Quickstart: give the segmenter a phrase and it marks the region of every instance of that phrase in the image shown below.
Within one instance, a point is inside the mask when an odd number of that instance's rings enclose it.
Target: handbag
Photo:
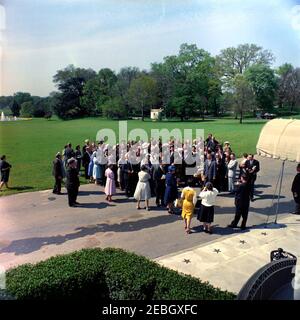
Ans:
[[[176,199],[175,202],[175,207],[178,208],[182,208],[183,202],[184,201],[180,198],[178,199]]]

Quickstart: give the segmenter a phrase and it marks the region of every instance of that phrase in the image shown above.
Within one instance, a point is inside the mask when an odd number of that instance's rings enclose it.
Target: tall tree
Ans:
[[[97,76],[91,79],[85,83],[83,91],[83,96],[81,100],[82,105],[88,114],[92,114],[94,115],[101,112],[101,107],[105,102],[113,97],[113,89],[117,81],[117,77],[113,71],[109,68],[105,68],[100,70],[97,75]]]
[[[228,85],[230,81],[238,74],[243,74],[245,70],[254,64],[260,64],[269,65],[275,60],[273,55],[269,50],[265,50],[261,47],[254,44],[241,44],[236,47],[231,47],[221,50],[221,53],[217,57],[217,61],[219,68],[220,75],[223,79],[225,85]]]
[[[26,117],[32,117],[34,112],[34,107],[32,101],[27,101],[29,102],[23,102],[21,106],[20,112],[21,116]]]
[[[128,94],[129,96],[129,102],[132,108],[136,110],[141,112],[142,119],[144,122],[145,114],[149,112],[150,108],[154,106],[156,102],[157,90],[157,86],[155,81],[151,76],[143,75],[138,78],[133,80],[131,83]]]
[[[122,104],[126,109],[128,114],[131,114],[133,111],[129,102],[129,98],[128,94],[130,86],[133,80],[136,79],[142,75],[145,75],[146,73],[139,70],[139,68],[135,67],[123,67],[125,68],[121,68],[121,69],[117,75],[117,81],[113,89],[113,96],[116,97],[120,97],[121,99]]]
[[[23,102],[33,101],[33,98],[30,93],[22,92],[18,92],[13,95],[13,99],[21,106]]]
[[[63,119],[69,119],[86,115],[90,115],[81,103],[81,98],[83,95],[83,87],[85,83],[96,76],[96,72],[94,70],[90,69],[75,68],[73,65],[68,65],[65,69],[57,71],[53,78],[53,80],[60,92],[60,95],[56,98],[56,103],[53,107],[54,110],[59,117]]]
[[[209,101],[214,101],[217,105],[217,98],[221,91],[221,84],[218,80],[218,75],[214,72],[215,68],[215,60],[205,50],[197,48],[196,44],[187,44],[185,43],[180,46],[179,54],[165,57],[163,63],[157,64],[152,64],[151,68],[151,72],[157,81],[158,85],[158,95],[162,105],[167,109],[167,113],[172,116],[176,115],[183,119],[191,116],[201,114],[204,118],[204,113],[210,105]],[[215,99],[210,100],[210,94],[215,95]]]
[[[277,79],[278,86],[277,95],[278,104],[279,108],[282,108],[284,103],[288,100],[289,82],[288,83],[289,75],[293,70],[294,69],[292,65],[288,63],[286,63],[282,65],[277,69],[275,71],[278,78]]]
[[[269,67],[265,65],[261,64],[257,64],[249,67],[244,74],[246,78],[249,82],[255,94],[257,106],[261,109],[265,111],[272,111],[274,103],[275,98],[275,94],[277,86],[277,83],[274,71]]]
[[[254,93],[251,87],[251,86],[247,80],[244,75],[238,74],[237,74],[233,80],[231,82],[231,86],[233,90],[231,95],[234,107],[235,112],[239,115],[239,119],[240,123],[242,123],[245,113],[251,110],[255,102],[255,98]]]
[[[119,119],[125,118],[127,117],[128,109],[126,109],[121,98],[122,97],[115,97],[105,101],[105,102],[102,106],[102,108],[103,116],[114,119],[116,118]]]
[[[294,109],[300,102],[300,68],[296,68],[292,70],[287,74],[287,80],[286,78],[287,84],[287,90],[286,99],[287,103],[290,107],[290,111],[294,111]]]

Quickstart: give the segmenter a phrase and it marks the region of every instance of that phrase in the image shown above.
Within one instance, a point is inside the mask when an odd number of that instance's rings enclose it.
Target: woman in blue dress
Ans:
[[[88,151],[90,158],[90,160],[88,168],[88,175],[90,178],[90,183],[94,182],[93,181],[93,170],[94,164],[93,160],[94,156],[94,153]]]
[[[173,213],[173,203],[177,198],[178,194],[177,187],[177,182],[175,174],[175,170],[176,170],[175,166],[169,166],[168,168],[168,172],[166,175],[166,188],[164,198],[164,202],[167,206],[168,210],[168,213],[171,214]]]

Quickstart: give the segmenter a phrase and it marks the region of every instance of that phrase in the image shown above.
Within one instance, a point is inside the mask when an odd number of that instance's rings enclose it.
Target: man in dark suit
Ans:
[[[77,198],[79,187],[79,177],[77,169],[77,164],[75,159],[73,158],[72,158],[68,160],[68,168],[66,174],[66,186],[68,193],[68,202],[70,207],[74,207],[79,204],[76,200]]]
[[[257,174],[260,170],[260,165],[258,160],[254,159],[254,158],[253,154],[250,154],[249,153],[248,158],[245,163],[245,169],[247,173],[248,177],[248,182],[250,186],[250,197],[251,201],[254,201],[254,184],[257,178]]]
[[[249,209],[250,203],[250,186],[247,180],[250,179],[246,176],[242,176],[241,178],[241,182],[237,187],[235,195],[235,203],[236,211],[234,220],[231,223],[228,227],[235,228],[236,228],[238,223],[240,219],[242,216],[242,220],[241,229],[244,230],[246,229],[246,224],[248,216]]]
[[[300,215],[300,162],[297,166],[297,173],[294,179],[292,184],[292,188],[291,190],[293,194],[294,200],[296,205],[295,212],[292,213],[295,214]]]
[[[72,150],[72,145],[70,142],[67,146],[67,148],[65,150],[65,156],[66,160],[68,160],[75,156],[75,153],[73,149]]]
[[[159,164],[157,164],[153,165],[153,174],[154,188],[156,199],[156,203],[157,207],[162,206],[164,206],[164,202],[165,184],[165,175],[166,173],[164,169],[164,166],[161,161]]]
[[[89,148],[86,147],[88,146],[84,146],[83,148],[82,165],[84,168],[85,175],[85,179],[89,180],[88,179],[90,178],[88,174],[88,169],[90,161],[90,153]]]
[[[61,154],[58,152],[54,161],[53,162],[53,169],[52,173],[55,179],[55,184],[53,189],[53,193],[56,194],[61,194],[61,184],[63,177],[63,164],[61,158]]]
[[[126,196],[129,197],[130,197],[131,193],[130,190],[131,190],[129,182],[131,176],[133,172],[133,168],[131,163],[128,161],[128,157],[126,155],[126,159],[125,163],[120,164],[121,176],[121,180],[124,187]]]
[[[203,173],[205,177],[205,183],[209,182],[214,183],[215,181],[217,172],[216,167],[216,161],[212,159],[212,157],[211,153],[207,153],[207,158],[204,163],[204,171]]]

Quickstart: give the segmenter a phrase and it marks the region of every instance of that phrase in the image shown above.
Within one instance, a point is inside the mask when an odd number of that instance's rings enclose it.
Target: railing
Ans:
[[[294,276],[294,269],[297,262],[297,258],[293,255],[289,253],[285,252],[281,249],[271,252],[271,262],[264,266],[255,273],[251,277],[243,287],[240,291],[237,297],[237,300],[267,300],[271,299],[275,292],[277,291],[285,285],[291,282]]]

